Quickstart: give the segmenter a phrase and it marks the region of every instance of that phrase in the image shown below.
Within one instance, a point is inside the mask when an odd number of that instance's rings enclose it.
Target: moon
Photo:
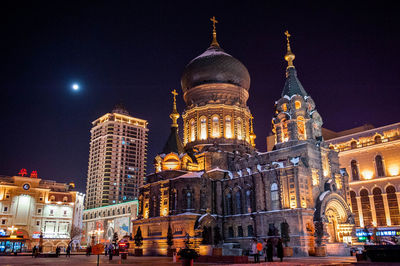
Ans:
[[[79,85],[75,83],[75,84],[72,85],[72,89],[75,91],[78,91],[79,89]]]

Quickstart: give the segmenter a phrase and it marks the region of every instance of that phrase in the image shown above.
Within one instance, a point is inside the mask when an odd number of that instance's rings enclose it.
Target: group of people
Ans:
[[[273,238],[264,239],[262,243],[258,243],[257,239],[255,238],[254,237],[253,242],[251,248],[252,254],[254,257],[254,262],[259,264],[260,260],[260,256],[264,255],[265,261],[266,262],[271,262],[273,261],[274,251],[274,242],[275,242]],[[279,258],[282,263],[283,259],[283,243],[281,239],[279,238],[275,246],[276,246],[276,254],[278,258]]]
[[[69,244],[66,250],[65,249],[66,255],[66,257],[70,257],[71,253],[71,247]],[[56,251],[56,256],[58,257],[60,256],[61,248],[62,247],[57,246]]]

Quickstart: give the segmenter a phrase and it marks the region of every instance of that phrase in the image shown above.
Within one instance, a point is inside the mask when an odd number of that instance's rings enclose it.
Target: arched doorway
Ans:
[[[343,242],[343,237],[341,234],[340,229],[340,224],[342,224],[346,223],[347,215],[345,208],[340,201],[336,199],[331,199],[327,204],[325,208],[325,213],[327,233],[329,234],[329,242],[333,243],[334,242]]]

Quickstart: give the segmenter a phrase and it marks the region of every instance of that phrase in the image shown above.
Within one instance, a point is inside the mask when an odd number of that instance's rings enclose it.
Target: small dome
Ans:
[[[198,85],[212,83],[227,83],[236,85],[245,88],[247,91],[250,87],[250,76],[248,70],[241,62],[225,52],[218,46],[212,45],[202,54],[194,59],[185,67],[181,81],[182,90],[184,92]]]

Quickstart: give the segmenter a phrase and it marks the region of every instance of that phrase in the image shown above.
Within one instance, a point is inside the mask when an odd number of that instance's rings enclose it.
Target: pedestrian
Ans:
[[[252,253],[252,254],[254,257],[254,263],[258,263],[260,262],[259,259],[259,252],[257,248],[257,239],[255,238],[254,237],[253,242],[251,247]]]
[[[263,245],[263,249],[264,259],[266,263],[267,261],[267,239],[264,239]]]
[[[35,245],[32,249],[32,257],[36,257],[37,248]]]
[[[267,242],[267,261],[269,262],[273,262],[273,244],[271,238],[269,238]]]
[[[109,260],[112,260],[113,254],[113,246],[111,243],[108,248],[109,258]]]
[[[283,248],[282,239],[279,239],[277,245],[277,257],[280,258],[281,263],[283,260],[283,256],[284,256],[283,252]]]
[[[69,244],[66,250],[66,257],[70,257],[71,250],[71,246]]]
[[[108,254],[108,247],[110,247],[106,245],[104,251],[105,256],[109,255]]]
[[[59,257],[61,249],[58,245],[56,248],[56,257]]]

